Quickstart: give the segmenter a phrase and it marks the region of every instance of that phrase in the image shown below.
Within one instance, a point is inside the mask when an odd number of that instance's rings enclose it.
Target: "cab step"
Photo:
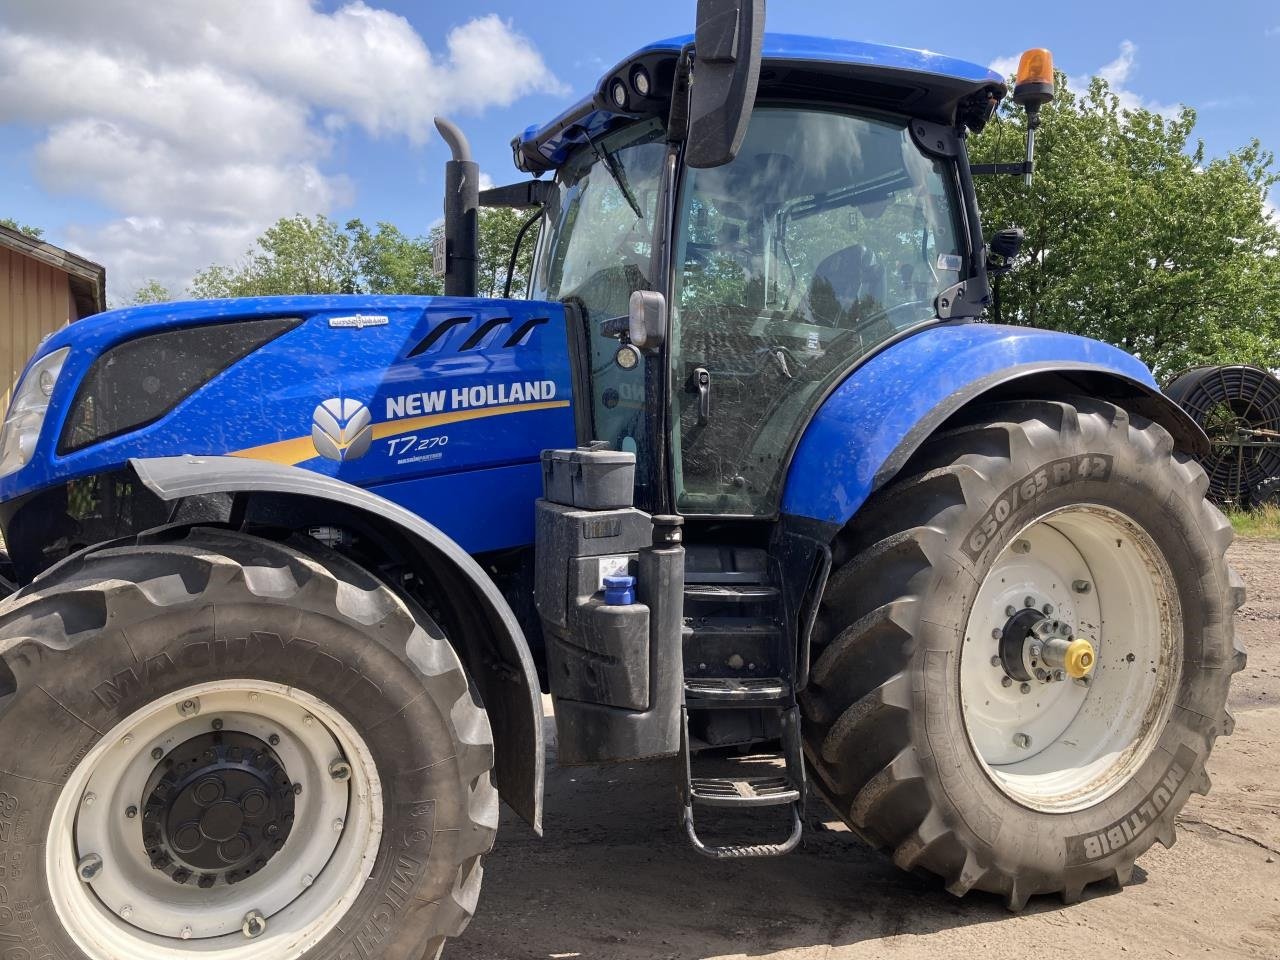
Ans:
[[[690,781],[692,800],[709,806],[728,807],[760,807],[784,805],[796,802],[800,797],[800,791],[784,776],[735,779],[727,778],[695,778]]]
[[[708,582],[706,583],[686,583],[684,593],[687,600],[706,603],[723,604],[745,604],[770,603],[776,600],[780,595],[776,587],[762,584],[741,584]]]
[[[684,684],[686,703],[691,709],[757,708],[780,707],[788,705],[792,697],[791,684],[780,678],[699,677],[686,679]]]

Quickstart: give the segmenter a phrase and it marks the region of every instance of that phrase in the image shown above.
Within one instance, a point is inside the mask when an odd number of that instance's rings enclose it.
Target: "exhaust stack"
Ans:
[[[436,251],[437,268],[444,274],[444,291],[446,296],[473,297],[477,295],[479,187],[479,165],[473,160],[469,143],[464,133],[453,122],[438,116],[434,123],[451,150],[452,158],[446,165],[444,204],[445,219],[443,253]]]

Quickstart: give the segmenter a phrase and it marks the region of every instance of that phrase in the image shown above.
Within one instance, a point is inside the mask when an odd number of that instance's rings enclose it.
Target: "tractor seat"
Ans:
[[[859,243],[835,252],[819,263],[811,281],[808,302],[814,322],[837,327],[852,326],[869,302],[875,307],[883,302],[885,290],[885,272],[870,252]]]

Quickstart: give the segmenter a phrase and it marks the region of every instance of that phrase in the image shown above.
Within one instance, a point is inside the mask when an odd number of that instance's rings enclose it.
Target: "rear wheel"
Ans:
[[[1209,789],[1204,763],[1218,734],[1231,732],[1225,702],[1230,675],[1245,664],[1234,642],[1232,617],[1244,590],[1224,561],[1232,530],[1205,498],[1206,476],[1192,460],[1175,453],[1166,430],[1112,405],[1082,398],[1071,403],[1019,402],[995,405],[928,441],[892,484],[867,504],[836,544],[836,563],[816,629],[811,687],[803,694],[806,751],[818,788],[856,832],[893,852],[898,865],[939,875],[958,896],[974,888],[999,893],[1016,909],[1033,894],[1055,892],[1072,901],[1093,880],[1127,880],[1135,859],[1155,841],[1174,842],[1174,818],[1191,792]]]
[[[0,649],[8,672],[0,705],[0,851],[8,864],[11,910],[0,911],[0,935],[75,960],[183,960],[198,957],[237,960],[364,957],[404,960],[437,954],[446,937],[462,932],[479,895],[481,855],[491,847],[497,822],[489,725],[456,655],[432,620],[361,568],[301,537],[282,543],[226,531],[200,529],[154,534],[88,551],[57,566],[0,607]]]

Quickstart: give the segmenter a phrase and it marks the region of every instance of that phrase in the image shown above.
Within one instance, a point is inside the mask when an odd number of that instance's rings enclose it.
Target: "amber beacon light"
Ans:
[[[1025,51],[1020,59],[1013,95],[1013,101],[1026,109],[1028,116],[1025,185],[1031,186],[1033,177],[1036,132],[1040,125],[1040,109],[1055,98],[1055,78],[1052,54],[1048,49],[1036,48]]]

